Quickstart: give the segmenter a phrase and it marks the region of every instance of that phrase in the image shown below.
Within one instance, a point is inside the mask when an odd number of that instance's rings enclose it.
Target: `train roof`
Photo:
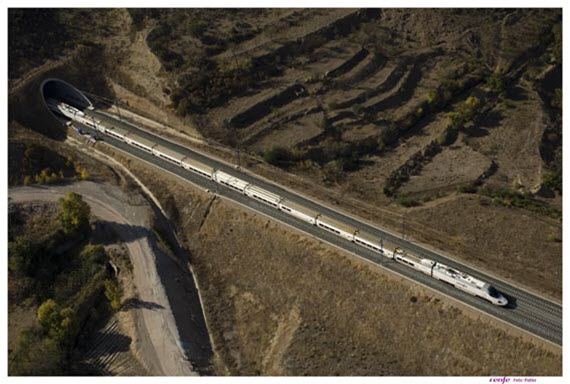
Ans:
[[[249,184],[247,188],[250,191],[270,197],[277,200],[279,200],[282,198],[279,195],[262,188],[252,184]]]
[[[133,132],[128,135],[128,139],[133,140],[142,145],[146,146],[150,148],[154,147],[156,144],[155,142],[147,139],[143,137],[136,133]]]
[[[355,235],[358,237],[369,242],[371,242],[376,244],[380,244],[380,238],[379,236],[375,236],[367,232],[358,230],[360,231]]]
[[[164,146],[160,145],[156,145],[154,148],[155,151],[159,151],[166,155],[179,161],[180,161],[186,157],[186,156],[174,150],[172,150]]]
[[[317,219],[320,221],[330,226],[332,226],[345,232],[353,234],[356,232],[356,228],[352,227],[332,218],[322,215]]]
[[[469,275],[465,273],[452,268],[448,266],[443,264],[437,263],[434,268],[442,272],[447,274],[452,277],[459,280],[472,285],[478,288],[482,288],[486,283]]]
[[[287,199],[283,199],[280,204],[291,208],[306,215],[315,218],[318,214],[318,212],[314,211]]]
[[[124,136],[130,133],[128,130],[118,127],[112,125],[110,126],[106,124],[104,126],[120,135]],[[130,138],[130,135],[129,136]]]
[[[210,174],[212,174],[214,170],[215,169],[203,163],[197,161],[189,157],[186,157],[182,162],[187,164],[195,168],[197,168],[205,171]]]

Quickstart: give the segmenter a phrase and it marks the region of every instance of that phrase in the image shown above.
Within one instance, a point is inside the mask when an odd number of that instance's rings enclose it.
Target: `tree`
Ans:
[[[475,115],[479,108],[480,104],[480,100],[476,97],[471,96],[465,101],[465,105],[463,109],[464,115],[466,119],[470,119]]]
[[[276,166],[282,167],[286,167],[290,165],[293,159],[291,158],[293,157],[291,153],[288,149],[281,147],[274,147],[274,148],[264,153],[264,160],[269,164]]]
[[[110,302],[111,307],[115,310],[119,310],[121,307],[121,293],[118,284],[110,280],[104,280],[105,290],[105,295]]]
[[[44,333],[55,342],[62,346],[67,347],[71,345],[78,331],[78,326],[75,311],[70,308],[65,308],[61,309],[59,305],[52,299],[47,299],[39,308],[37,312],[37,319]]]
[[[56,328],[61,321],[60,309],[58,304],[52,299],[47,299],[38,309],[37,314],[37,318],[38,322],[44,331],[47,333],[52,329]]]
[[[543,174],[543,185],[552,190],[557,191],[562,195],[562,152],[560,147],[556,152],[554,159],[549,166],[549,170]]]
[[[62,211],[59,216],[60,223],[65,234],[71,234],[88,228],[89,224],[90,209],[87,203],[83,202],[82,196],[73,192],[69,192],[66,198],[60,199],[60,204]]]
[[[32,274],[36,266],[36,255],[38,248],[27,236],[18,236],[14,241],[8,243],[9,267],[9,271],[18,275],[29,276]]]

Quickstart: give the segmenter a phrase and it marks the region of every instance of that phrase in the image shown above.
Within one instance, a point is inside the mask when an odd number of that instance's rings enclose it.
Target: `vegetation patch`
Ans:
[[[563,215],[561,211],[551,207],[540,201],[532,198],[529,196],[512,191],[504,188],[499,188],[486,186],[479,189],[478,192],[482,195],[492,198],[493,203],[509,207],[515,207],[525,209],[535,213],[551,217],[555,219],[561,219]]]
[[[39,237],[32,231],[26,231],[21,234],[10,230],[8,247],[9,299],[10,308],[26,303],[38,307],[36,321],[32,326],[22,330],[15,349],[9,355],[9,375],[51,375],[74,374],[78,360],[73,354],[80,331],[106,311],[105,306],[100,305],[107,274],[107,263],[108,257],[102,245],[85,245],[82,241],[89,237],[90,229],[89,220],[90,212],[89,207],[82,199],[80,195],[69,193],[66,198],[60,200],[60,214],[51,231]],[[16,230],[27,224],[22,217],[12,219]],[[14,215],[18,215],[18,209],[13,209]]]

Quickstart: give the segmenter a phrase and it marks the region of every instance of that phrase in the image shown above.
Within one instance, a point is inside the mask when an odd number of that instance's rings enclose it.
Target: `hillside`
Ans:
[[[116,104],[173,129],[148,128],[236,163],[238,147],[243,168],[398,233],[405,214],[406,238],[439,249],[454,258],[559,302],[562,297],[562,10],[551,9],[284,9],[95,9],[9,10],[9,184],[15,187],[45,176],[48,183],[82,179],[82,169],[93,181],[118,183],[121,175],[60,142],[66,136],[42,106],[37,90],[43,77],[60,77],[89,93],[98,108],[114,112]],[[238,208],[203,195],[114,152],[107,152],[130,167],[161,201],[189,255],[204,296],[204,306],[215,349],[212,373],[240,375],[303,374],[414,375],[560,374],[560,355],[452,304],[434,294],[349,259],[334,250]],[[440,365],[427,367],[419,364],[431,353],[438,354]],[[475,347],[460,332],[468,327]],[[502,370],[490,370],[492,362],[500,360]],[[358,326],[351,323],[356,314],[363,314]],[[387,312],[403,321],[393,325]],[[213,241],[216,233],[225,241]],[[417,341],[431,339],[429,346]]]

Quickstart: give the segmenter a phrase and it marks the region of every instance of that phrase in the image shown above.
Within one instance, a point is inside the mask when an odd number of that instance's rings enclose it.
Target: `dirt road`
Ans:
[[[149,232],[151,209],[150,205],[140,194],[126,194],[117,187],[89,182],[81,182],[69,185],[42,187],[19,187],[9,189],[9,199],[15,203],[40,200],[45,201],[56,201],[71,191],[81,194],[86,202],[90,205],[92,214],[102,220],[113,229],[128,249],[133,265],[133,280],[138,292],[138,304],[135,309],[137,333],[133,347],[135,355],[140,358],[150,372],[157,375],[197,375],[192,363],[203,365],[208,359],[211,352],[208,335],[204,334],[205,326],[195,288],[188,277],[188,272],[183,270],[157,247],[155,237]]]

